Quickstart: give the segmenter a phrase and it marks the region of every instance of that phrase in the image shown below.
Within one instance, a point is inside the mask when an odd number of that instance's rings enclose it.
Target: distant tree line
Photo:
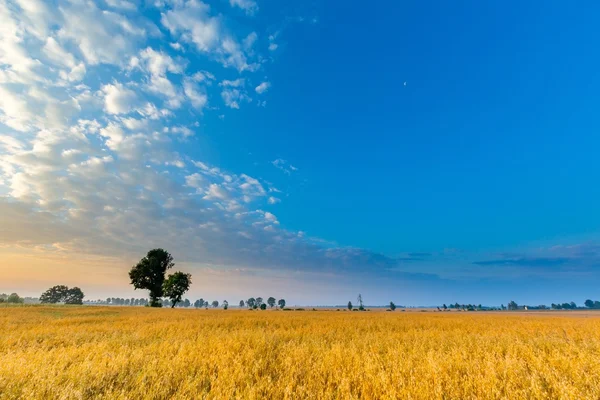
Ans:
[[[21,304],[25,303],[25,299],[21,297],[16,293],[13,293],[9,295],[4,293],[3,293],[1,294],[0,295],[0,303]]]
[[[249,309],[257,309],[266,310],[268,305],[269,308],[278,307],[282,309],[286,307],[286,303],[285,299],[281,299],[277,300],[277,299],[273,297],[269,297],[265,303],[262,297],[252,297],[246,300],[240,300],[239,305],[240,308],[246,307]]]
[[[584,304],[587,308],[594,309],[600,309],[600,301],[594,301],[589,299],[585,301]]]
[[[576,304],[577,303],[571,302],[570,303],[566,303],[558,304],[552,303],[551,306],[552,309],[559,310],[563,309],[566,310],[576,309],[578,308]]]
[[[129,298],[125,299],[123,298],[107,298],[104,303],[110,305],[116,305],[139,306],[147,306],[149,303],[148,299],[142,298],[138,299],[134,298],[129,299]]]

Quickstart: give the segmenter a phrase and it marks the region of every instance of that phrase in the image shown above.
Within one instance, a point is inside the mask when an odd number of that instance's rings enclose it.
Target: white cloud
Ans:
[[[52,37],[48,37],[43,50],[47,57],[57,65],[69,68],[70,72],[61,71],[60,75],[62,79],[74,82],[81,81],[85,75],[86,71],[85,63],[81,62],[78,62],[72,54],[68,52]]]
[[[280,158],[273,161],[272,162],[273,165],[285,173],[289,175],[293,172],[299,171],[298,170],[298,168],[292,165],[286,160]]]
[[[279,223],[275,215],[269,212],[265,212],[264,214],[264,218],[267,222],[276,224],[280,224]]]
[[[106,3],[111,7],[124,10],[130,11],[134,11],[137,9],[138,5],[136,5],[133,1],[125,0],[106,0]]]
[[[181,44],[177,42],[176,42],[168,44],[175,50],[180,51],[184,50]]]
[[[121,83],[116,83],[114,84],[107,84],[102,87],[102,91],[104,94],[105,110],[110,114],[126,114],[134,110],[137,105],[138,99],[136,93],[133,91],[124,87]]]
[[[234,80],[224,80],[218,85],[225,87],[237,87],[235,88],[243,87],[245,84],[245,80],[241,78]]]
[[[268,203],[271,204],[276,204],[281,202],[281,200],[272,196],[271,195],[268,199]]]
[[[241,178],[243,182],[240,186],[240,188],[245,195],[250,196],[265,196],[266,192],[260,182],[256,179],[252,177],[245,174],[241,174]]]
[[[149,125],[149,121],[146,119],[126,118],[122,118],[121,120],[124,126],[128,129],[134,131],[144,131],[148,129]]]
[[[231,6],[234,7],[238,7],[244,10],[248,15],[252,15],[258,11],[258,6],[255,0],[229,0]]]
[[[218,185],[213,183],[212,185],[211,183],[203,199],[212,200],[228,200],[230,199],[230,195],[227,190]]]
[[[146,30],[130,20],[116,13],[100,9],[92,2],[80,0],[76,0],[69,2],[61,2],[63,6],[59,8],[62,16],[63,24],[58,32],[58,37],[63,40],[68,40],[76,44],[83,55],[87,63],[93,65],[101,63],[115,64],[120,65],[135,48],[135,44],[146,38]]]
[[[13,129],[24,132],[30,130],[31,126],[35,121],[35,116],[31,111],[26,97],[20,94],[15,93],[0,85],[0,122]]]
[[[246,55],[234,37],[228,33],[222,23],[221,18],[210,15],[210,6],[198,0],[177,1],[173,8],[162,14],[161,23],[169,30],[172,35],[179,35],[182,41],[194,44],[198,50],[215,59],[226,67],[234,67],[239,71],[254,70],[259,66],[255,64],[249,64]]]
[[[262,83],[258,85],[255,89],[255,91],[259,94],[261,94],[265,92],[269,89],[271,85],[270,82],[262,82]]]
[[[181,126],[174,126],[176,127],[167,128],[168,132],[186,137],[190,137],[194,135],[194,131],[187,127]]]
[[[185,181],[187,186],[195,189],[199,189],[203,187],[205,183],[205,179],[202,175],[198,173],[194,173],[185,177]]]
[[[258,38],[258,36],[256,32],[251,32],[243,41],[243,47],[246,52],[248,52],[252,51],[253,47],[256,42]]]
[[[185,71],[185,66],[182,62],[177,62],[167,54],[161,51],[156,51],[149,47],[140,52],[139,58],[132,58],[130,65],[141,69],[149,75],[149,83],[145,86],[147,90],[159,96],[167,97],[167,104],[169,108],[179,108],[183,101],[183,95],[180,90],[171,82],[167,76],[167,72],[174,74],[181,74]]]
[[[268,47],[269,51],[273,51],[277,50],[278,46],[275,42],[279,34],[279,32],[276,32],[268,37],[269,42],[269,46]]]
[[[245,85],[245,80],[241,78],[234,80],[223,80],[219,85],[224,88],[221,93],[221,96],[226,106],[230,108],[236,109],[240,109],[240,103],[243,101],[249,102],[251,99],[243,88]]]
[[[161,51],[155,51],[153,48],[148,47],[140,52],[140,60],[145,64],[145,69],[149,72],[151,76],[165,76],[167,72],[175,74],[182,74],[185,69],[185,63],[177,62],[167,54]]]
[[[199,86],[193,79],[186,78],[183,83],[183,87],[185,96],[189,99],[193,107],[200,110],[206,106],[208,102],[208,97],[204,89]]]

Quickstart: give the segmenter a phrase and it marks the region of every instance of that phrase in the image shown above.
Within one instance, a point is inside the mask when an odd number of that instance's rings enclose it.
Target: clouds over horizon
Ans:
[[[0,0],[0,99],[0,236],[1,246],[35,250],[39,255],[79,253],[117,257],[138,257],[154,246],[166,247],[183,262],[237,269],[254,268],[289,271],[327,271],[332,274],[356,273],[368,266],[371,271],[384,271],[397,263],[394,259],[362,249],[341,247],[285,228],[271,208],[282,202],[281,192],[266,181],[243,171],[228,171],[182,152],[176,144],[193,139],[205,113],[239,108],[253,100],[252,95],[268,96],[269,81],[264,80],[266,66],[261,63],[259,48],[261,37],[265,51],[271,41],[252,30],[236,34],[210,6],[198,0],[152,2],[161,18],[152,21],[137,12],[141,3],[124,1],[57,0],[52,6],[40,1]],[[255,1],[231,1],[250,18],[259,11]],[[272,164],[288,174],[299,169],[280,158]],[[195,67],[199,59],[206,61],[201,69]]]

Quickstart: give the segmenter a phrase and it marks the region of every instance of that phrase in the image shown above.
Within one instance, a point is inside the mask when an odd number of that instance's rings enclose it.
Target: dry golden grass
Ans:
[[[328,399],[333,398],[400,399],[600,399],[600,318],[585,316],[563,316],[498,313],[434,313],[303,311],[178,310],[118,307],[0,307],[0,399],[84,399],[93,398],[116,399],[246,399]]]

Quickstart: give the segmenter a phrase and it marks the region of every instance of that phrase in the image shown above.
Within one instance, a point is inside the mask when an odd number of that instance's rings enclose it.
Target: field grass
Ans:
[[[201,398],[300,399],[360,398],[371,399],[600,399],[600,318],[588,315],[531,315],[520,313],[432,313],[305,311],[282,312],[278,311],[154,309],[129,307],[30,307],[0,307],[0,399],[24,398],[29,399],[197,399]]]

